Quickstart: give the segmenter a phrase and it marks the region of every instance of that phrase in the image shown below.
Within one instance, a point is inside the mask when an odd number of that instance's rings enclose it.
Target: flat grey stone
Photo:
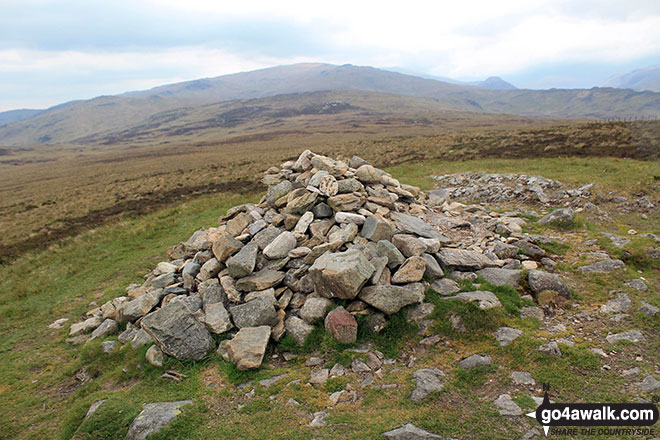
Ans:
[[[326,368],[322,368],[324,369],[313,370],[310,375],[310,378],[309,383],[312,384],[321,384],[326,383],[329,377],[329,370]]]
[[[561,357],[562,355],[561,351],[560,350],[556,341],[551,341],[550,343],[544,344],[539,347],[539,351],[540,351],[548,355],[553,356]]]
[[[489,266],[493,266],[495,263],[483,254],[475,251],[450,248],[443,248],[436,255],[437,259],[444,268],[449,267],[457,269],[477,270]]]
[[[410,423],[396,429],[383,433],[382,435],[387,438],[391,440],[442,440],[444,439],[440,436],[421,429]]]
[[[378,240],[376,249],[379,255],[384,256],[388,258],[388,264],[387,264],[390,269],[394,268],[400,265],[405,261],[405,257],[397,247],[391,242],[387,240]]]
[[[397,212],[390,212],[390,216],[396,224],[398,230],[405,233],[415,234],[421,237],[430,238],[436,238],[441,240],[444,242],[448,241],[447,237],[446,237],[435,228],[420,218]]]
[[[574,219],[575,213],[571,208],[560,208],[544,216],[536,222],[539,224],[544,225],[553,223],[564,222],[570,222]]]
[[[447,278],[444,278],[433,281],[431,288],[440,294],[446,296],[455,293],[459,292],[461,288],[459,284],[453,280]]]
[[[496,340],[499,342],[500,346],[506,346],[510,344],[515,339],[522,335],[522,331],[514,328],[508,327],[501,327],[496,330],[495,335]]]
[[[499,409],[500,415],[507,416],[521,416],[522,412],[521,408],[512,400],[510,394],[502,394],[493,402]]]
[[[185,401],[167,402],[158,402],[143,405],[143,409],[137,417],[133,421],[126,436],[126,440],[145,440],[148,436],[156,433],[171,423],[181,412],[180,407],[186,405],[192,404],[192,400],[183,400]]]
[[[278,315],[272,300],[266,297],[259,297],[243,304],[232,306],[229,309],[234,324],[240,329],[250,327],[268,326],[273,327],[278,324]]]
[[[347,250],[349,251],[333,253],[327,252],[319,257],[309,269],[309,273],[314,284],[315,289],[317,293],[327,298],[354,299],[362,287],[369,279],[375,270],[374,266],[370,263],[365,255],[359,251]]]
[[[225,351],[230,361],[234,363],[237,369],[242,371],[246,370],[260,368],[271,333],[271,328],[267,326],[261,326],[257,327],[251,327],[243,328],[230,340],[222,341],[218,351]]]
[[[327,311],[333,303],[328,299],[326,298],[310,296],[306,300],[303,306],[299,312],[299,316],[309,323],[312,324],[317,321],[324,319],[327,313]]]
[[[647,375],[642,382],[636,384],[639,388],[646,392],[653,392],[660,389],[660,381],[656,380],[653,376],[649,375]]]
[[[237,279],[250,275],[254,270],[256,263],[258,251],[258,246],[256,242],[251,242],[242,248],[239,252],[235,254],[226,261],[226,265],[230,276]]]
[[[534,385],[537,384],[529,372],[519,371],[513,371],[510,376],[515,384],[520,385]]]
[[[616,270],[625,268],[625,264],[621,260],[615,259],[609,259],[596,262],[589,265],[579,267],[578,270],[584,273],[608,273]]]
[[[296,316],[289,316],[285,321],[285,328],[288,334],[289,334],[297,341],[299,345],[303,344],[307,336],[313,331],[314,327],[310,324],[307,323],[302,319]]]
[[[102,324],[93,331],[91,335],[90,340],[98,338],[103,338],[110,335],[114,334],[118,332],[118,325],[116,321],[112,319],[105,319]]]
[[[474,354],[462,360],[458,363],[459,367],[465,369],[470,369],[482,366],[492,365],[492,360],[490,356],[483,356],[478,354]]]
[[[522,276],[522,270],[517,270],[494,268],[484,268],[476,272],[477,276],[497,286],[510,286],[515,287],[519,286]]]
[[[639,307],[640,312],[641,312],[648,316],[654,316],[660,312],[659,308],[652,305],[643,301],[640,304],[640,309]]]
[[[372,241],[377,242],[381,240],[391,240],[393,234],[393,230],[390,224],[384,219],[374,216],[368,216],[365,221],[360,232],[360,236]]]
[[[438,369],[421,369],[413,372],[413,378],[415,379],[417,387],[412,393],[410,399],[414,402],[420,402],[426,398],[431,393],[442,390],[444,386],[443,380],[445,376],[444,372]]]
[[[420,283],[419,287],[411,288],[407,286],[394,286],[388,285],[368,286],[363,288],[358,296],[363,301],[381,311],[389,315],[396,313],[402,308],[408,305],[422,302],[424,298],[424,292],[423,287]]]
[[[467,292],[459,292],[456,296],[452,297],[448,297],[447,299],[455,298],[465,302],[473,302],[477,303],[478,307],[483,310],[486,310],[502,306],[502,305],[498,298],[492,292],[488,291],[471,291]]]
[[[292,232],[284,231],[263,249],[263,255],[272,260],[285,258],[289,252],[295,248],[297,244],[296,238]]]
[[[634,279],[624,283],[626,286],[639,291],[646,291],[648,290],[648,286],[640,279]]]
[[[530,270],[528,276],[528,282],[531,289],[536,295],[546,290],[551,290],[556,292],[566,298],[571,298],[570,289],[558,275],[536,270]]]
[[[611,343],[615,343],[621,341],[629,341],[635,343],[643,342],[647,339],[643,335],[640,330],[632,330],[624,332],[615,334],[608,335],[606,338],[607,342]]]
[[[269,269],[263,269],[246,277],[237,280],[235,285],[237,289],[246,292],[265,290],[271,287],[275,287],[284,279],[285,275],[283,272]]]
[[[228,312],[222,303],[214,303],[205,305],[205,315],[204,322],[212,333],[219,334],[223,333],[233,328],[233,326]]]
[[[279,375],[269,378],[260,380],[259,383],[262,387],[268,388],[273,385],[285,378],[288,377],[288,373],[284,373],[284,374]]]
[[[617,297],[617,298],[609,300],[606,304],[602,305],[600,309],[602,313],[620,313],[625,312],[629,310],[631,306],[631,301],[627,294],[621,292]]]
[[[313,414],[313,418],[312,420],[308,425],[308,426],[313,427],[321,427],[327,425],[327,421],[326,421],[328,414],[325,412],[317,412]]]

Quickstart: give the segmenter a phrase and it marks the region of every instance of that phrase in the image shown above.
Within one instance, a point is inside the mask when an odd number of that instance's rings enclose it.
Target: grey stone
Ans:
[[[136,331],[133,337],[130,342],[133,349],[137,349],[143,346],[154,342],[153,337],[143,328]]]
[[[372,166],[368,164],[364,164],[357,169],[354,176],[362,182],[367,183],[380,183],[381,177],[382,172],[380,172]]]
[[[570,208],[560,208],[544,216],[536,222],[539,224],[544,225],[554,223],[559,223],[570,222],[574,220],[575,212]]]
[[[262,269],[262,270],[251,275],[240,279],[236,283],[236,288],[245,292],[263,290],[276,286],[284,279],[285,275],[283,272],[267,269]]]
[[[230,319],[229,313],[221,302],[217,303],[207,304],[205,307],[205,315],[204,322],[212,333],[219,334],[223,333],[234,327]]]
[[[616,270],[625,268],[625,264],[621,260],[615,259],[609,259],[596,262],[589,265],[579,267],[578,270],[584,273],[608,273]]]
[[[447,296],[460,291],[461,288],[460,285],[453,280],[447,278],[444,278],[433,281],[431,288],[441,295]]]
[[[648,287],[642,280],[638,279],[634,279],[624,283],[626,286],[639,291],[647,291]]]
[[[279,375],[265,379],[260,380],[259,383],[262,386],[267,389],[268,388],[285,378],[288,377],[288,373],[284,373],[284,374]]]
[[[394,268],[402,264],[405,260],[404,256],[398,249],[394,244],[387,240],[378,240],[376,249],[379,255],[384,256],[388,258],[388,264],[387,264],[390,269]]]
[[[376,286],[369,286],[362,289],[358,297],[363,301],[381,311],[389,315],[396,313],[402,308],[408,305],[422,302],[424,298],[424,292],[423,287],[412,289],[408,287],[381,285]]]
[[[200,271],[201,265],[193,262],[189,262],[184,265],[182,272],[183,282],[184,282],[183,287],[188,290],[192,290],[195,285],[195,278]]]
[[[298,221],[295,226],[293,232],[295,234],[305,234],[310,226],[314,219],[314,214],[310,211],[303,214]]]
[[[306,300],[299,312],[300,317],[309,323],[312,324],[317,321],[324,319],[327,313],[328,308],[333,304],[328,298],[309,296]]]
[[[104,352],[104,353],[109,354],[113,352],[116,348],[118,346],[118,342],[116,341],[105,341],[101,343],[101,347]]]
[[[117,322],[112,319],[105,319],[103,323],[92,332],[90,339],[91,340],[98,338],[103,338],[110,335],[117,333],[119,328]]]
[[[326,368],[322,368],[324,369],[313,370],[310,375],[310,378],[309,383],[312,384],[321,384],[326,383],[329,377],[329,370]]]
[[[89,318],[82,322],[72,324],[70,330],[69,337],[74,337],[88,333],[92,331],[101,325],[103,321],[102,317],[98,316],[94,316]]]
[[[211,258],[204,263],[201,267],[198,276],[199,281],[204,281],[216,277],[221,270],[222,270],[223,266],[216,258]]]
[[[357,235],[359,229],[356,224],[348,223],[350,224],[345,224],[339,229],[334,232],[330,233],[328,240],[330,243],[335,242],[345,243],[353,241]]]
[[[328,414],[325,412],[315,412],[313,415],[312,421],[308,424],[308,426],[313,427],[321,427],[327,425],[327,421],[326,421]]]
[[[630,239],[629,239],[612,234],[608,233],[604,233],[603,235],[604,235],[610,239],[613,245],[617,247],[622,248],[627,244],[630,243]]]
[[[355,357],[352,361],[351,366],[351,370],[355,373],[367,373],[371,372],[371,368],[365,363],[361,360]]]
[[[342,299],[353,299],[358,293],[362,287],[369,279],[375,270],[373,266],[362,252],[350,250],[345,252],[333,253],[328,252],[319,257],[309,269],[309,273],[313,281],[316,292],[325,297],[332,298],[336,297]]]
[[[492,360],[490,356],[483,356],[478,354],[474,354],[462,360],[458,363],[459,367],[465,369],[470,369],[479,367],[483,366],[487,366],[492,364]]]
[[[519,248],[510,244],[506,244],[500,241],[496,241],[494,247],[494,252],[500,259],[514,258],[518,253]]]
[[[377,242],[381,240],[391,240],[393,233],[392,227],[386,220],[376,216],[368,216],[365,221],[360,232],[360,236],[372,241]]]
[[[642,300],[639,310],[643,313],[648,316],[654,316],[660,312],[659,308],[652,305],[643,301]]]
[[[398,230],[405,233],[415,234],[421,237],[440,239],[443,243],[449,240],[435,228],[420,218],[397,212],[391,212],[390,216],[395,222]]]
[[[558,275],[536,270],[530,270],[528,276],[528,282],[531,289],[536,295],[546,290],[551,290],[558,293],[565,298],[571,298],[570,289]]]
[[[192,314],[185,305],[179,302],[170,302],[158,310],[144,317],[141,322],[142,328],[150,334],[163,352],[178,359],[185,360],[201,360],[216,345],[207,328],[194,318]]]
[[[632,304],[630,299],[626,293],[620,293],[617,297],[606,302],[600,309],[602,313],[620,313],[625,312],[629,310]]]
[[[421,429],[410,423],[396,429],[383,433],[382,435],[387,438],[391,440],[442,440],[444,439],[440,436]]]
[[[240,329],[250,327],[268,326],[272,327],[278,324],[278,316],[272,301],[264,297],[259,297],[243,304],[231,306],[229,310],[235,325]]]
[[[343,194],[348,193],[359,192],[364,190],[364,186],[355,178],[348,179],[338,180],[338,194]]]
[[[502,394],[493,402],[499,409],[500,415],[507,416],[518,416],[522,415],[522,411],[520,407],[514,402],[509,394]]]
[[[274,226],[270,225],[258,233],[253,237],[253,241],[258,245],[259,249],[263,250],[266,247],[276,238],[280,235],[282,231],[278,228]]]
[[[444,277],[444,273],[441,267],[437,261],[432,255],[426,253],[421,256],[425,259],[426,265],[424,276],[429,278],[433,280]]]
[[[392,244],[406,257],[419,256],[426,252],[427,248],[426,244],[414,235],[406,234],[397,234],[392,237]]]
[[[405,261],[391,278],[391,282],[395,284],[404,284],[417,282],[422,280],[426,270],[426,260],[420,256],[412,256]]]
[[[277,259],[285,258],[289,252],[295,248],[297,244],[297,241],[293,233],[288,231],[284,231],[269,244],[263,251],[264,256],[272,260]]]
[[[273,206],[278,199],[285,196],[293,190],[293,183],[287,180],[284,180],[276,185],[272,185],[268,187],[266,195],[266,201],[269,205]]]
[[[443,267],[449,267],[458,269],[477,270],[485,267],[494,265],[492,260],[491,260],[485,255],[478,252],[460,249],[444,248],[439,251],[436,255],[436,257]]]
[[[544,316],[544,313],[542,309],[538,307],[534,306],[526,306],[528,307],[523,307],[520,312],[520,317],[524,319],[527,318],[535,318],[541,320],[543,320]]]
[[[443,371],[433,368],[435,369],[421,369],[414,372],[412,377],[415,379],[417,387],[412,392],[410,399],[414,402],[420,402],[426,398],[430,394],[441,390],[444,386],[443,378],[446,376]]]
[[[96,411],[107,399],[102,399],[91,404],[83,420],[86,420],[90,418]],[[109,342],[111,341],[106,341]]]
[[[500,346],[505,346],[509,345],[513,341],[524,333],[520,330],[509,327],[501,327],[496,330],[495,335],[496,340],[499,342]]]
[[[510,376],[515,384],[520,385],[534,385],[537,384],[529,372],[519,371],[513,371]]]
[[[150,364],[158,367],[162,367],[165,360],[165,356],[163,352],[159,349],[157,345],[152,345],[145,354],[146,359]]]
[[[562,354],[560,350],[556,341],[551,341],[550,343],[544,344],[539,347],[539,351],[540,351],[548,355],[560,357],[562,356]]]
[[[545,256],[546,254],[545,250],[544,250],[535,244],[529,241],[525,240],[519,240],[512,243],[512,244],[520,249],[524,255],[537,260]]]
[[[184,400],[186,401],[164,402],[160,402],[144,404],[143,409],[137,417],[133,421],[126,435],[126,440],[144,440],[149,436],[158,432],[170,424],[181,412],[180,408],[185,405],[192,405],[192,400]]]
[[[647,375],[642,382],[636,384],[639,388],[646,392],[653,392],[660,389],[660,381],[659,381],[652,376],[651,375]]]
[[[258,327],[251,327],[243,328],[230,340],[222,341],[219,350],[225,350],[230,361],[234,363],[239,370],[244,370],[258,368],[261,366],[265,352],[271,333],[271,328],[267,326],[260,326]]]
[[[332,197],[328,198],[328,205],[332,208],[334,212],[345,211],[343,212],[356,211],[364,204],[366,200],[364,196],[357,195],[354,193],[348,193],[346,194],[339,194]]]
[[[635,343],[643,342],[647,339],[643,335],[640,330],[632,330],[624,332],[615,334],[611,334],[606,337],[607,342],[612,343],[616,343],[620,341],[627,341]]]
[[[309,334],[313,331],[314,327],[306,322],[302,319],[296,316],[289,316],[285,321],[285,326],[287,333],[291,335],[298,343],[300,345],[302,345]]]
[[[228,272],[229,275],[235,279],[242,278],[251,274],[255,268],[258,251],[258,246],[256,242],[251,242],[242,248],[239,252],[235,254],[226,261]]]
[[[176,274],[172,272],[173,273],[168,273],[158,276],[151,281],[151,285],[155,288],[163,288],[172,284],[176,283]]]
[[[357,225],[361,225],[365,223],[366,217],[362,215],[348,212],[337,212],[335,215],[335,221],[340,224],[347,223],[352,223]]]
[[[515,287],[519,286],[522,276],[522,271],[518,270],[503,269],[497,268],[484,268],[476,272],[477,276],[497,286],[510,286]]]
[[[460,292],[454,297],[449,298],[455,298],[465,302],[475,302],[480,309],[485,310],[503,306],[498,299],[492,292],[488,291],[470,291],[468,292]]]
[[[333,211],[331,207],[325,203],[323,202],[322,202],[315,205],[312,211],[315,218],[319,219],[332,217],[331,216],[333,215]]]

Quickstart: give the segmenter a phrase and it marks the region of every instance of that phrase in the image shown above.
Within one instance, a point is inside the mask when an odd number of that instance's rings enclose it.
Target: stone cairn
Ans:
[[[484,212],[483,229],[451,213],[453,208],[433,191],[423,192],[417,187],[406,185],[355,156],[347,163],[305,151],[298,158],[267,170],[263,179],[269,190],[259,204],[234,206],[219,221],[219,226],[195,232],[189,240],[167,249],[170,261],[157,264],[142,285],[129,285],[126,294],[89,311],[82,320],[71,326],[68,342],[79,343],[111,335],[126,325],[118,340],[136,347],[153,343],[146,355],[150,363],[161,366],[166,354],[179,359],[200,360],[217,348],[218,353],[242,370],[260,367],[269,341],[279,342],[287,333],[301,345],[319,321],[324,323],[325,330],[342,343],[355,343],[358,325],[354,315],[367,315],[363,323],[372,331],[380,331],[387,323],[387,317],[408,305],[422,303],[430,281],[441,294],[458,293],[458,284],[444,277],[444,271],[476,270],[515,263],[520,248],[509,244],[494,232],[498,227],[519,230],[522,219],[502,217],[493,222],[491,216]],[[501,305],[491,291],[461,292],[452,298],[475,302],[484,309]],[[108,352],[114,349],[117,341],[105,341],[102,348]],[[228,334],[217,347],[213,334]],[[543,251],[529,242],[521,241],[525,247]],[[343,306],[335,307],[334,300],[342,300]]]

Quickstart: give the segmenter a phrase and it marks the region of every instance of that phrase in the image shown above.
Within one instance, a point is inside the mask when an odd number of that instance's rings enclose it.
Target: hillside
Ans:
[[[0,112],[0,126],[15,122],[23,121],[34,117],[43,112],[43,110],[27,109],[19,109],[17,110],[13,110],[2,112]]]
[[[651,117],[660,112],[660,94],[607,88],[596,88],[589,90],[492,90],[452,84],[373,68],[348,65],[338,66],[323,64],[296,64],[168,85],[148,90],[69,103],[52,108],[35,117],[0,128],[0,145],[10,146],[46,143],[78,143],[102,139],[109,134],[134,130],[164,116],[169,123],[196,125],[205,121],[192,118],[191,113],[208,116],[201,107],[222,102],[298,94],[303,102],[311,98],[306,94],[322,91],[349,91],[374,92],[421,98],[434,101],[437,109],[481,113],[505,113],[536,117],[577,118],[600,118]],[[356,97],[346,94],[344,101],[355,108]]]
[[[644,68],[635,70],[617,75],[609,79],[605,84],[606,87],[613,87],[625,89],[632,89],[638,91],[647,91],[660,92],[660,66],[651,66]]]

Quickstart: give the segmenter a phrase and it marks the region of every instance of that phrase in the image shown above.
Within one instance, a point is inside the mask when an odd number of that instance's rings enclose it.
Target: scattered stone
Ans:
[[[311,372],[310,377],[309,383],[312,384],[322,384],[326,382],[327,382],[329,375],[329,370],[326,368],[321,369],[315,370]]]
[[[537,384],[529,372],[516,371],[511,372],[511,377],[514,383],[518,385],[534,385]]]
[[[313,417],[312,421],[308,424],[308,426],[313,427],[321,427],[327,425],[327,421],[326,421],[328,414],[325,412],[314,412]]]
[[[445,248],[439,251],[436,255],[437,259],[443,267],[450,267],[458,269],[473,270],[481,269],[487,266],[493,266],[494,262],[484,255],[479,252],[459,249]]]
[[[452,297],[448,297],[447,299],[455,298],[465,302],[473,302],[477,303],[478,307],[483,310],[486,310],[503,306],[499,300],[492,292],[488,291],[478,291],[459,292],[456,296]]]
[[[494,402],[499,409],[500,415],[507,416],[518,416],[522,415],[522,411],[520,407],[514,402],[509,394],[501,394]]]
[[[271,333],[270,327],[265,326],[243,328],[230,340],[226,340],[221,342],[219,350],[225,352],[230,361],[234,363],[238,370],[244,370],[260,368]]]
[[[509,345],[513,341],[524,333],[520,330],[509,327],[501,327],[496,330],[495,335],[496,340],[499,342],[500,346],[505,346]]]
[[[101,347],[104,352],[104,353],[109,354],[113,352],[116,348],[118,346],[118,342],[116,341],[105,341],[101,343]]]
[[[659,381],[652,376],[651,375],[647,375],[642,382],[636,384],[639,388],[646,392],[650,393],[660,389],[660,381]]]
[[[570,289],[558,275],[536,270],[531,270],[528,275],[528,283],[533,292],[537,295],[544,291],[549,290],[557,292],[560,295],[566,298],[571,298]]]
[[[60,318],[48,325],[48,328],[55,329],[59,329],[64,327],[65,323],[69,321],[69,319],[67,318]]]
[[[381,311],[389,315],[396,313],[403,307],[408,305],[422,302],[424,298],[424,293],[423,288],[420,284],[418,288],[414,288],[394,286],[380,285],[378,286],[369,286],[364,288],[360,291],[359,298],[363,301]]]
[[[571,208],[562,208],[554,211],[544,216],[536,222],[539,224],[544,225],[555,223],[568,223],[573,221],[575,213]]]
[[[608,273],[616,270],[625,268],[625,264],[621,260],[615,259],[609,259],[596,262],[589,265],[579,267],[578,270],[584,273]]]
[[[442,440],[442,437],[421,429],[410,423],[408,423],[396,429],[383,433],[382,435],[387,438],[391,440]]]
[[[640,304],[640,306],[639,311],[648,316],[654,316],[660,312],[659,308],[652,305],[643,301]]]
[[[144,404],[143,409],[137,417],[133,421],[125,438],[127,440],[144,440],[149,436],[158,432],[170,424],[181,412],[180,408],[185,405],[190,405],[194,402],[190,400],[167,402],[160,402]]]
[[[545,319],[544,318],[544,314],[543,310],[539,307],[533,306],[526,306],[528,307],[523,307],[520,311],[520,316],[522,319],[529,318],[535,318],[541,320]]]
[[[314,327],[306,322],[300,318],[296,316],[289,316],[285,321],[285,326],[287,333],[291,335],[295,339],[299,345],[303,344],[307,336],[313,331]]]
[[[528,270],[534,270],[538,268],[538,264],[534,261],[530,260],[524,260],[526,261],[522,261],[521,265],[523,269]]]
[[[417,387],[412,393],[410,399],[414,402],[420,402],[426,398],[431,393],[442,390],[444,386],[443,379],[445,376],[444,372],[438,369],[421,369],[413,372],[413,378],[415,379]]]
[[[259,383],[262,386],[267,389],[268,388],[285,378],[288,377],[288,373],[284,373],[284,374],[279,375],[265,379],[260,380]]]
[[[431,285],[431,288],[438,293],[445,296],[451,295],[460,291],[461,288],[459,284],[453,280],[447,278],[443,278],[434,281]]]
[[[631,306],[631,301],[627,294],[621,292],[615,299],[609,300],[606,304],[602,305],[600,309],[602,313],[618,313],[625,312],[629,310]]]
[[[496,268],[484,268],[476,272],[477,276],[497,286],[510,286],[515,287],[519,286],[522,276],[522,271]]]
[[[367,373],[371,372],[371,368],[365,363],[359,359],[358,358],[354,358],[351,365],[351,370],[355,373]]]
[[[490,356],[483,356],[478,354],[474,354],[462,360],[458,363],[459,367],[465,369],[470,369],[483,366],[487,366],[492,364],[492,360]]]
[[[163,352],[156,345],[152,345],[147,351],[145,355],[146,360],[152,365],[159,367],[162,367],[165,360],[165,356]]]
[[[615,334],[611,334],[606,337],[607,342],[612,344],[616,343],[620,341],[627,341],[635,343],[643,342],[647,339],[643,335],[640,330],[632,330],[624,332]]]
[[[634,279],[624,283],[626,286],[639,291],[647,291],[648,287],[642,280],[638,279]]]
[[[104,338],[107,336],[117,333],[119,328],[117,322],[112,319],[105,319],[102,324],[93,331],[89,340],[93,340],[97,338]]]
[[[550,343],[544,344],[539,347],[539,351],[540,351],[548,355],[553,356],[562,357],[562,354],[560,350],[556,341],[551,341]]]

